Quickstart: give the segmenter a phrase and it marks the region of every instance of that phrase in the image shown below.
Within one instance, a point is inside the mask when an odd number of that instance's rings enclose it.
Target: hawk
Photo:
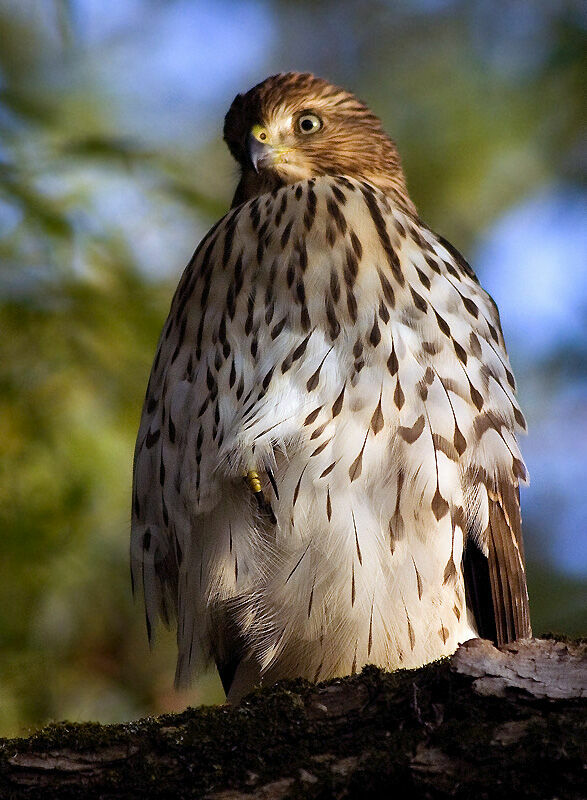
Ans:
[[[321,681],[355,672],[369,662],[390,670],[416,667],[454,652],[458,644],[477,635],[502,643],[531,635],[520,520],[519,483],[527,478],[515,433],[525,427],[495,305],[457,249],[422,223],[407,190],[398,152],[376,116],[355,96],[310,74],[288,73],[270,77],[233,101],[225,120],[224,137],[242,172],[230,211],[205,235],[179,282],[152,366],[135,450],[131,553],[133,581],[142,586],[149,638],[158,618],[177,625],[177,684],[185,684],[193,673],[214,659],[229,700],[234,701],[258,684],[292,676]]]

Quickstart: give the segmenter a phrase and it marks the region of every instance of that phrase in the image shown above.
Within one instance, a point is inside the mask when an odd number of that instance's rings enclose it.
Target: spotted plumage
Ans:
[[[133,582],[143,589],[149,635],[157,618],[177,621],[179,684],[213,658],[231,700],[260,683],[298,675],[314,681],[351,673],[371,662],[387,668],[416,667],[454,651],[458,643],[479,634],[501,643],[530,634],[517,485],[527,477],[514,432],[524,424],[495,306],[459,252],[420,221],[407,192],[397,151],[371,112],[353,96],[310,75],[293,73],[272,77],[234,101],[225,121],[225,139],[243,170],[232,208],[204,237],[182,277],[162,333],[147,390],[135,455],[131,557]]]

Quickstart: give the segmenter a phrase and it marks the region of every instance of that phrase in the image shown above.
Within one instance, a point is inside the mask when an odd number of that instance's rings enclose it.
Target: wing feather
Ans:
[[[518,490],[508,485],[499,487],[494,497],[489,497],[488,561],[497,636],[498,645],[520,638],[527,638],[531,636],[528,597],[522,540]]]
[[[488,499],[488,525],[481,538],[469,536],[463,559],[467,603],[474,615],[479,637],[491,639],[499,646],[517,639],[532,637],[531,629],[519,500],[519,490],[513,477],[507,478],[502,476],[495,487],[487,489]]]

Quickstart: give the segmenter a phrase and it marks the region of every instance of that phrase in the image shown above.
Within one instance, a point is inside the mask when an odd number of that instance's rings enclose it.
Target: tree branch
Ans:
[[[587,643],[546,640],[522,640],[497,651],[488,641],[473,640],[460,647],[455,656],[417,670],[386,673],[369,666],[360,675],[314,686],[298,680],[255,692],[236,707],[188,709],[182,714],[151,718],[124,725],[68,724],[51,725],[27,739],[0,740],[0,797],[5,798],[140,798],[171,797],[215,800],[390,797],[431,798],[583,798],[587,681]]]

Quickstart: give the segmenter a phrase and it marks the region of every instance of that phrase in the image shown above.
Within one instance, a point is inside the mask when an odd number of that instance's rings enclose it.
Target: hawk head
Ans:
[[[409,198],[396,146],[383,130],[379,119],[354,95],[311,74],[289,72],[269,77],[244,94],[237,94],[225,118],[224,138],[232,154],[241,167],[242,175],[232,206],[283,185],[321,175],[341,175],[365,180],[393,195],[398,202],[413,212],[414,208]]]

